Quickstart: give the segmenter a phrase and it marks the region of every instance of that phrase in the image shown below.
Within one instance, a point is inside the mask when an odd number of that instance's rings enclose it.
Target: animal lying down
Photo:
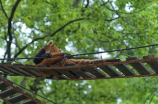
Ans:
[[[51,65],[55,65],[57,64],[61,66],[64,66],[66,64],[73,64],[71,63],[79,64],[84,62],[88,62],[89,64],[93,64],[94,61],[103,61],[108,62],[113,60],[105,59],[98,59],[94,60],[80,59],[73,59],[73,57],[66,53],[64,53],[60,52],[60,49],[54,44],[53,43],[52,39],[51,41],[49,41],[45,47],[44,47],[38,52],[33,60],[33,61],[35,64],[35,66],[42,65],[46,65],[48,67]],[[41,74],[47,77],[50,77],[50,74],[44,71],[40,71]],[[60,73],[54,70],[51,70],[54,75],[57,76],[61,75]],[[69,60],[64,60],[63,61],[64,57],[59,57],[62,56],[64,56],[67,55],[66,58]],[[55,58],[52,56],[60,56]],[[76,74],[72,72],[71,72],[69,73]],[[37,58],[37,57],[41,57],[42,58]],[[52,57],[54,58],[50,58]]]

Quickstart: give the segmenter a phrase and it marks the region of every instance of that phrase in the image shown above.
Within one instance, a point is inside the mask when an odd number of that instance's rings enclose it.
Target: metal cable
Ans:
[[[107,51],[97,52],[85,53],[81,54],[69,55],[65,55],[68,56],[79,56],[83,55],[96,54],[102,53],[113,52],[127,50],[135,49],[149,47],[153,46],[157,46],[158,44],[153,44],[151,45],[141,46],[132,48],[120,49]],[[4,59],[0,58],[0,60],[9,60],[22,59],[34,59],[38,58],[36,59],[43,58],[45,57],[31,57],[29,58],[6,58]],[[54,56],[51,58],[61,57],[65,57],[63,56]]]

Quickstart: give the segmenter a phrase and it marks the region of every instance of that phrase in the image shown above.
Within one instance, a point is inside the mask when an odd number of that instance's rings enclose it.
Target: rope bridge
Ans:
[[[52,65],[49,67],[44,66],[46,65],[41,65],[36,67],[32,65],[24,65],[18,62],[19,64],[4,63],[0,63],[0,90],[1,90],[0,94],[0,98],[4,101],[9,104],[16,104],[14,103],[23,104],[44,104],[32,95],[25,92],[23,90],[28,90],[18,85],[18,87],[16,86],[17,84],[8,80],[1,76],[3,75],[16,76],[21,76],[37,78],[49,79],[58,80],[91,80],[102,79],[123,78],[139,77],[152,76],[158,76],[158,57],[150,56],[144,56],[143,59],[139,59],[135,57],[132,57],[123,53],[123,50],[127,50],[141,48],[147,47],[154,46],[158,45],[158,44],[154,44],[154,45],[143,46],[139,47],[123,49],[119,50],[105,51],[108,52],[120,51],[120,55],[119,53],[114,59],[118,61],[112,62],[96,61],[95,60],[93,64],[86,63],[74,64],[66,64],[66,65],[62,67],[58,65]],[[126,59],[126,61],[122,61],[116,58],[120,56],[122,54],[129,57],[131,57]],[[43,76],[40,72],[40,71],[51,74],[50,75],[50,77]],[[61,74],[62,75],[56,76],[51,72],[55,70]],[[96,52],[95,52],[93,53],[82,54],[72,55],[73,56],[77,56],[91,54],[96,54]],[[34,59],[32,58],[14,58],[10,60],[12,60],[16,62],[15,59]],[[49,100],[41,96],[39,97],[41,97],[55,104],[55,102]],[[98,53],[106,53],[104,52],[97,52]],[[0,59],[1,60],[7,60],[5,59]],[[11,59],[6,59],[9,60]]]
[[[76,64],[67,64],[63,67],[61,67],[57,65],[53,65],[49,67],[44,66],[46,65],[41,65],[36,67],[32,65],[13,64],[3,63],[0,64],[0,74],[14,76],[21,76],[30,77],[47,79],[62,80],[86,80],[103,79],[122,78],[137,77],[154,76],[158,76],[158,57],[150,56],[144,56],[143,59],[138,59],[134,57],[128,58],[124,61],[112,62],[96,61],[95,60],[93,64],[85,63],[80,63],[80,64],[76,66]],[[43,76],[41,73],[40,75],[40,71],[43,71],[50,74],[52,75],[49,77]],[[62,74],[59,76],[55,76],[52,72],[51,70],[54,70],[60,73]],[[146,63],[149,67],[150,65],[150,68],[145,67]],[[74,74],[70,73],[70,71],[76,74],[76,77]],[[129,66],[130,64],[130,68]]]

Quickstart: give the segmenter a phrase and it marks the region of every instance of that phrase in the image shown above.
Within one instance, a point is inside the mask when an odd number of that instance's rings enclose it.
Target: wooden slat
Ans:
[[[125,61],[135,60],[139,58],[136,57],[130,57],[125,59],[127,60]]]
[[[146,63],[153,69],[156,74],[158,74],[158,60],[154,60],[156,61],[147,61]],[[154,56],[144,56],[143,59],[154,58]]]
[[[40,101],[34,98],[30,95],[26,93],[25,93],[19,88],[12,85],[14,84],[10,81],[1,76],[0,75],[0,80],[4,82],[2,83],[4,83],[8,86],[13,88],[13,89],[19,93],[21,94],[17,95],[16,95],[10,98],[5,98],[4,101],[6,102],[10,102],[14,104],[25,99],[30,99],[38,104],[42,104]],[[2,87],[0,83],[0,89]]]
[[[95,67],[86,67],[81,69],[84,70],[92,74],[98,78],[106,77],[107,76]]]
[[[54,76],[53,79],[68,79],[68,77],[60,73],[62,75],[56,76]],[[51,68],[56,67],[60,67],[60,65],[50,65],[50,67],[53,67]],[[53,70],[54,70],[54,69],[53,68]]]
[[[57,79],[67,79],[69,78],[64,75],[59,75],[61,76],[57,76]]]
[[[98,69],[96,68],[98,67],[93,66],[95,67],[89,67],[79,68],[83,71],[85,71],[91,73],[91,75],[92,73],[91,77],[94,77],[92,76],[93,75],[98,78],[106,77],[106,75]],[[86,62],[82,62],[84,63],[80,63],[80,65],[88,65],[90,63]]]
[[[83,78],[90,78],[92,77],[88,74],[79,69],[68,69],[70,70],[76,74],[77,74]]]
[[[24,94],[19,94],[19,95],[14,96],[8,99],[7,100],[12,103],[16,103],[25,99],[26,99],[28,98],[23,95]]]
[[[109,65],[105,66],[99,66],[99,68],[103,70],[105,72],[110,76],[113,77],[120,76],[120,74],[114,69]]]
[[[158,61],[150,61],[146,63],[153,69],[156,74],[158,74]]]
[[[5,82],[0,81],[0,90],[1,90],[8,87],[9,86],[4,83]]]
[[[53,79],[51,78],[56,79],[66,79],[69,78],[64,75],[60,73],[58,73],[62,75],[55,76],[52,72],[51,70],[50,70],[52,74],[52,76],[46,78],[49,79]],[[51,65],[50,67],[55,67]],[[57,72],[58,72],[58,71],[57,70]],[[53,77],[53,75],[54,75],[54,76]]]
[[[96,78],[96,76],[90,73],[85,71],[86,74],[92,78]]]
[[[41,77],[43,75],[40,75],[40,73],[36,71],[32,70],[29,69],[29,70],[25,68],[19,68],[24,71],[26,71],[24,72],[28,74],[26,75],[33,76]]]
[[[75,79],[76,77],[67,70],[65,69],[59,69],[55,70],[65,75],[70,78]]]
[[[40,67],[44,68],[39,70],[50,74],[50,77],[47,77],[47,79],[56,79],[53,77],[56,77],[58,79],[65,79],[65,77],[61,75],[57,76],[54,75],[51,71],[52,70],[47,69],[43,69],[47,66],[43,65],[40,65],[36,67]]]
[[[119,69],[123,74],[127,76],[134,75],[136,74],[132,71],[131,72],[131,68],[130,70],[125,64],[117,64],[119,65],[114,65],[117,69],[118,67],[118,71]]]
[[[40,72],[35,69],[31,69],[26,67],[35,67],[32,65],[25,65],[26,68],[20,68],[31,74],[35,76],[41,77],[42,75],[39,73]]]
[[[144,63],[138,62],[140,63],[130,63],[131,66],[136,70],[137,70],[138,73],[142,75],[146,75],[151,73],[150,72],[143,64]]]
[[[32,69],[26,69],[27,72],[30,73],[35,76],[39,77],[43,76],[36,70]]]
[[[11,68],[7,66],[0,66],[3,68],[11,72],[12,73],[14,73],[20,75],[22,74],[18,72]]]
[[[52,75],[48,77],[45,78],[47,79],[58,79],[63,80],[69,78],[62,74],[58,76],[52,76]]]
[[[13,104],[4,98],[0,97],[0,99],[1,99],[8,104]]]
[[[136,70],[137,70],[138,73],[142,75],[146,75],[150,74],[150,71],[146,68],[142,62],[137,62],[133,63],[130,63],[131,66]],[[136,58],[128,58],[125,60],[136,60]]]
[[[97,66],[109,75],[109,76],[113,77],[120,76],[120,74],[114,69],[109,65],[105,65],[107,66],[104,65],[102,66]],[[108,60],[108,62],[117,62],[121,60],[119,59],[116,59],[112,60]],[[100,63],[104,63],[106,62],[102,60],[100,61],[94,61],[94,64]]]
[[[14,69],[24,75],[29,76],[35,76],[33,74],[29,73],[25,70],[21,68],[17,67],[14,67],[15,66],[25,66],[21,64],[13,64],[13,68]]]
[[[39,69],[39,71],[49,74],[51,74],[49,75],[53,77],[55,75],[50,71],[52,70],[44,69]]]
[[[81,77],[79,74],[80,73],[74,73],[76,72],[69,70],[73,68],[68,69],[70,68],[67,69],[69,72],[70,73],[74,76],[76,77],[74,78],[78,78],[77,79]],[[66,64],[63,66],[74,66],[78,65],[73,63],[71,64]]]
[[[51,74],[49,78],[55,79],[53,78],[55,77],[54,72],[53,74],[51,70],[47,70],[47,72]]]
[[[32,75],[19,68],[15,67],[12,68],[12,69],[18,72],[22,75],[28,76],[32,76]]]
[[[18,93],[12,88],[8,88],[10,89],[5,90],[1,92],[0,91],[0,96],[4,98],[12,95],[16,93]]]
[[[45,70],[46,66],[44,65],[40,65],[36,67],[38,67],[43,68],[38,71],[42,71],[42,72],[50,74],[51,77],[55,76],[54,75],[50,70],[46,69]]]
[[[86,78],[90,78],[92,77],[88,74],[84,72],[80,69],[78,68],[73,68],[75,69],[69,68],[71,69],[67,69],[75,74],[72,74],[77,78],[81,78],[79,77]],[[76,64],[65,64],[65,66],[74,66],[75,65],[76,67]]]
[[[0,71],[2,71],[2,72],[11,74],[13,72],[11,72],[0,66]]]
[[[13,66],[9,63],[2,63],[1,65],[0,63],[1,67],[2,68],[7,71],[8,71],[13,74],[13,73],[19,75],[21,74],[11,68],[7,66]]]
[[[16,67],[7,67],[12,70],[13,70],[15,74],[21,75],[27,75],[21,71]],[[15,72],[16,72],[17,73],[15,73]]]

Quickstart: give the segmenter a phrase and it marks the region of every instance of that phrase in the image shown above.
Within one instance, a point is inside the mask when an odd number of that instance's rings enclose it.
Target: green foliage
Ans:
[[[71,54],[95,52],[101,49],[106,51],[116,49],[136,47],[145,45],[156,44],[158,39],[157,32],[158,24],[157,26],[158,10],[157,1],[155,0],[91,0],[80,0],[75,7],[74,4],[76,0],[21,0],[14,12],[12,10],[18,0],[1,0],[0,11],[0,47],[6,51],[6,55],[2,52],[2,58],[21,57],[34,57],[37,52],[50,40],[53,40],[56,45],[64,52],[67,52]],[[87,81],[67,81],[45,80],[40,80],[32,78],[23,79],[23,77],[7,77],[11,80],[29,89],[37,92],[38,94],[43,95],[54,102],[66,104],[117,104],[118,100],[121,100],[120,104],[156,104],[158,98],[157,93],[157,77],[134,78],[128,79],[99,80]],[[146,55],[153,55],[158,56],[157,46],[145,48],[125,51],[123,53],[141,58]],[[33,64],[31,60],[17,60],[20,62],[26,64]],[[11,28],[9,28],[8,18],[10,18],[12,13],[14,14],[11,23]],[[118,52],[114,52],[109,54],[111,59],[118,54]],[[39,97],[38,98],[48,104],[53,104],[43,99]],[[124,60],[126,57],[121,54],[120,59]],[[87,57],[96,57],[98,56],[90,55]],[[12,30],[10,35],[7,30]],[[7,48],[12,51],[7,51]],[[70,48],[70,51],[66,48]]]

